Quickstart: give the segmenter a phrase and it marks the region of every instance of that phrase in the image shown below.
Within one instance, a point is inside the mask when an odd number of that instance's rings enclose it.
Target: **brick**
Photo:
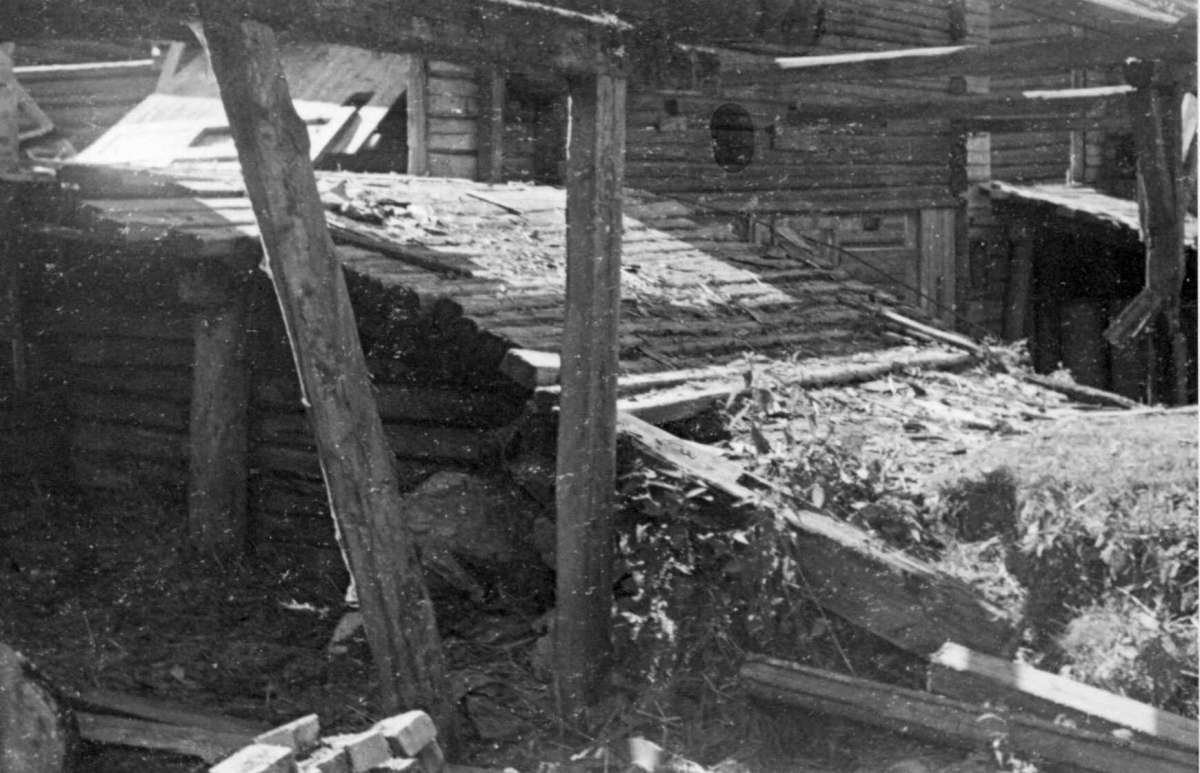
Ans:
[[[310,714],[261,734],[254,739],[256,743],[284,746],[292,749],[300,755],[319,745],[320,727],[318,715]]]
[[[382,733],[397,756],[415,757],[427,745],[437,738],[437,728],[427,713],[415,710],[381,720],[375,725],[375,729]]]
[[[417,758],[420,763],[423,773],[443,773],[445,766],[445,759],[443,751],[436,739],[433,739],[418,753]]]
[[[384,762],[392,757],[388,742],[381,733],[376,730],[370,730],[363,733],[328,737],[324,741],[332,747],[345,749],[350,760],[352,773],[363,773]]]
[[[299,773],[352,773],[352,766],[349,755],[345,748],[322,747],[313,752],[306,760],[302,760],[299,764]]]
[[[418,773],[420,770],[420,764],[417,759],[404,757],[395,757],[372,769],[372,773]]]
[[[285,746],[255,743],[244,747],[216,765],[210,768],[210,773],[293,773],[297,770],[293,750]]]

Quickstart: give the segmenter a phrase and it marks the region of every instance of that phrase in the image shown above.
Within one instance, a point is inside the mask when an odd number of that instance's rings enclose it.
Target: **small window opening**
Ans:
[[[754,125],[751,115],[740,105],[730,103],[720,106],[713,114],[710,121],[714,161],[726,171],[735,172],[746,168],[752,161],[755,149]]]
[[[680,112],[678,100],[675,98],[668,98],[664,100],[663,109],[667,116],[678,116]]]

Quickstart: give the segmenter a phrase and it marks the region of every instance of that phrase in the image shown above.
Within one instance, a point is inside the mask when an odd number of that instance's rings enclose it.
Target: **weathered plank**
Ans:
[[[443,655],[428,595],[416,562],[413,545],[393,516],[402,510],[392,456],[374,400],[343,273],[325,225],[322,206],[307,153],[307,132],[291,105],[273,30],[255,21],[241,21],[224,2],[214,0],[200,3],[212,61],[261,233],[269,269],[283,313],[314,432],[331,506],[345,545],[378,674],[383,705],[389,709],[423,707],[453,736],[454,718]]]
[[[998,739],[1019,756],[1035,755],[1042,759],[1100,773],[1183,773],[1196,770],[1195,753],[1121,740],[1109,735],[1078,730],[1016,712],[1000,712],[970,703],[772,659],[757,658],[744,665],[740,673],[742,684],[751,695],[762,700],[818,711],[926,738],[938,743],[957,745],[980,750],[989,750]]]
[[[1017,634],[1007,616],[964,584],[834,518],[812,510],[796,508],[782,500],[769,507],[797,533],[798,564],[806,576],[805,590],[816,603],[906,650],[925,656],[937,650],[945,641],[969,639],[973,648],[993,654],[1008,654],[1017,644]],[[631,443],[635,452],[671,466],[737,502],[752,503],[768,486],[747,473],[741,466],[720,456],[716,449],[684,441],[627,414],[619,414],[618,426],[622,439]]]
[[[504,70],[496,67],[482,68],[478,77],[479,118],[476,124],[477,130],[476,146],[477,160],[477,179],[483,181],[498,182],[502,179],[503,169],[504,125],[504,106],[506,98]]]
[[[1195,721],[1122,696],[1020,663],[998,658],[974,651],[952,642],[947,642],[930,659],[929,690],[952,698],[979,703],[1000,702],[1051,721],[1063,713],[1083,723],[1095,720],[1103,720],[1098,729],[1106,732],[1115,727],[1129,728],[1143,735],[1142,741],[1166,742],[1184,749],[1197,750],[1200,737],[1200,725]]]
[[[248,358],[248,285],[200,266],[188,273],[184,300],[220,300],[219,305],[198,308],[193,319],[194,357],[189,436],[189,475],[187,524],[189,545],[193,550],[239,555],[247,549],[248,410],[250,395],[250,368]]]
[[[406,94],[406,116],[408,157],[407,162],[407,174],[421,176],[429,173],[429,92],[428,61],[423,58],[415,58],[410,66]]]
[[[562,383],[557,454],[557,598],[555,653],[559,696],[566,714],[573,715],[595,698],[611,667],[611,572],[616,464],[616,389],[617,375],[626,83],[624,79],[603,75],[571,79],[567,178],[567,264],[565,321],[562,340]]]

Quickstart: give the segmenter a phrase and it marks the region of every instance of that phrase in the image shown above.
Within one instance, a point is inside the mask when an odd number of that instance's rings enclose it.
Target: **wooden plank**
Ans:
[[[504,107],[506,99],[506,82],[504,70],[496,67],[488,67],[480,70],[478,78],[479,112],[476,146],[477,158],[477,180],[499,183],[503,176],[504,116]]]
[[[235,556],[247,551],[247,500],[248,444],[247,423],[251,380],[247,341],[249,285],[204,265],[191,269],[188,281],[202,286],[192,292],[221,297],[221,305],[196,310],[193,321],[194,357],[189,436],[189,471],[187,528],[189,545],[193,550]]]
[[[611,584],[616,452],[616,390],[617,376],[626,83],[624,79],[603,75],[573,79],[570,83],[570,111],[567,172],[566,301],[562,341],[562,383],[556,464],[557,574],[555,649],[557,688],[563,710],[572,717],[598,696],[611,668]]]
[[[1027,91],[1015,93],[944,95],[907,100],[892,98],[864,104],[804,104],[802,108],[788,113],[784,121],[794,126],[804,126],[822,122],[845,122],[891,120],[922,117],[943,119],[961,123],[967,128],[982,130],[993,119],[1010,121],[1059,119],[1063,120],[1088,119],[1099,120],[1108,115],[1114,122],[1126,117],[1126,98],[1123,90],[1064,89],[1049,91]]]
[[[203,712],[177,702],[155,697],[140,696],[103,689],[94,689],[82,692],[76,700],[80,706],[95,713],[116,713],[156,722],[252,737],[268,729],[266,725],[208,712]]]
[[[1099,731],[1108,732],[1115,726],[1138,731],[1143,742],[1165,742],[1184,749],[1197,750],[1200,728],[1196,721],[1131,699],[1017,662],[1013,662],[976,652],[952,642],[947,642],[930,659],[929,690],[956,699],[980,703],[1002,702],[1015,709],[1025,711],[1051,721],[1063,714],[1084,722],[1095,719],[1104,720]]]
[[[210,764],[253,742],[253,735],[212,730],[189,726],[185,727],[144,720],[83,712],[76,712],[81,738],[98,743],[166,751],[199,758]]]
[[[428,175],[429,152],[428,147],[429,124],[428,61],[423,58],[414,57],[410,65],[406,95],[407,145],[408,151],[407,174],[419,176]]]
[[[920,256],[919,284],[922,296],[921,308],[947,326],[953,327],[955,322],[956,297],[955,232],[955,211],[951,209],[921,209],[919,220],[920,236],[919,240]]]
[[[988,708],[919,691],[847,676],[774,659],[756,658],[741,668],[741,683],[750,694],[758,699],[822,712],[921,737],[940,743],[990,751],[997,739],[1023,759],[1033,754],[1040,759],[1098,773],[1183,773],[1196,771],[1196,754],[1118,739],[1108,735],[1077,730],[1017,712],[999,712]]]
[[[816,511],[791,507],[782,496],[766,506],[794,531],[798,565],[802,567],[806,582],[802,589],[816,603],[904,649],[927,656],[948,640],[969,637],[972,647],[994,654],[1009,654],[1016,646],[1018,634],[1004,613],[978,595],[972,588],[832,517]],[[770,486],[750,475],[741,466],[722,457],[717,449],[685,441],[626,414],[619,414],[618,425],[622,440],[631,444],[636,452],[658,462],[674,466],[687,476],[744,506],[760,500]]]
[[[454,711],[446,680],[444,659],[429,598],[407,533],[394,515],[402,511],[392,454],[374,400],[343,273],[325,224],[322,205],[307,154],[307,132],[291,105],[273,30],[255,21],[241,21],[224,2],[212,0],[200,4],[214,69],[239,154],[247,189],[257,215],[270,274],[282,309],[333,511],[348,557],[377,671],[384,711],[416,707],[426,708],[450,737],[454,737]]]
[[[1016,227],[1010,235],[1011,250],[1009,262],[1009,273],[1006,294],[1004,322],[1004,335],[1007,340],[1014,341],[1025,338],[1029,335],[1029,325],[1031,308],[1030,303],[1032,283],[1034,239],[1031,229],[1024,227]]]

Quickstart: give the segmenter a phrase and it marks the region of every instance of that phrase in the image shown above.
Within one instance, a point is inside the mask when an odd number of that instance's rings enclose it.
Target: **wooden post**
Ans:
[[[244,553],[247,546],[248,409],[250,394],[250,372],[247,357],[248,283],[235,280],[228,268],[199,266],[180,279],[180,295],[184,303],[194,307],[193,326],[194,349],[189,439],[188,530],[189,546],[194,550],[232,555]]]
[[[1010,234],[1010,251],[1009,270],[1004,319],[1004,335],[1006,340],[1012,341],[1027,338],[1033,265],[1033,233],[1027,225],[1015,226]]]
[[[408,149],[407,174],[422,176],[429,174],[428,129],[428,62],[424,57],[412,56],[406,95],[407,143]]]
[[[1069,160],[1066,178],[1067,185],[1082,185],[1086,183],[1086,136],[1083,130],[1076,129],[1069,132]],[[1074,69],[1070,73],[1070,88],[1084,88],[1087,84],[1086,70]],[[1078,27],[1071,27],[1071,33],[1072,37],[1078,38],[1083,36],[1083,30]]]
[[[11,385],[15,393],[24,393],[28,387],[28,381],[23,331],[21,323],[20,292],[21,280],[20,263],[16,241],[18,215],[16,177],[19,171],[19,146],[18,101],[11,57],[12,43],[2,43],[0,47],[0,334],[8,345],[11,371]]]
[[[487,66],[481,70],[478,80],[479,108],[477,146],[477,175],[479,180],[489,182],[498,182],[502,180],[503,169],[504,107],[506,96],[504,71],[494,66]]]
[[[1182,185],[1186,176],[1181,168],[1181,90],[1167,67],[1155,62],[1132,60],[1125,65],[1126,80],[1137,89],[1129,97],[1137,159],[1138,193],[1141,231],[1146,250],[1145,288],[1118,316],[1104,334],[1110,343],[1118,348],[1128,346],[1161,313],[1164,318],[1170,341],[1173,380],[1172,401],[1179,403],[1187,400],[1187,370],[1190,359],[1180,320],[1180,296],[1184,275],[1184,228],[1186,197]]]
[[[343,273],[327,229],[309,157],[308,135],[291,102],[280,63],[275,35],[269,27],[231,13],[222,0],[203,0],[200,4],[213,65],[264,245],[266,269],[275,286],[307,405],[331,508],[344,541],[363,614],[364,626],[378,673],[383,712],[420,708],[431,714],[444,734],[453,737],[454,712],[433,611],[403,520],[393,452],[385,436],[374,398]]]
[[[622,78],[604,74],[572,78],[570,82],[570,110],[567,170],[567,269],[557,461],[557,606],[555,646],[559,700],[568,717],[594,699],[607,679],[611,664],[611,636],[613,512],[615,502],[616,398],[626,83]]]

